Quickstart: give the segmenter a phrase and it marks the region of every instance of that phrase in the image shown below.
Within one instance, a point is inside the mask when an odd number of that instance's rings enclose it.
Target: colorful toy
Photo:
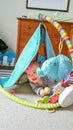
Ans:
[[[35,108],[42,109],[51,109],[55,108],[60,107],[60,106],[59,102],[52,104],[54,103],[42,103],[44,104],[34,103],[30,102],[17,97],[7,92],[3,87],[9,87],[13,85],[18,79],[20,76],[26,69],[33,59],[37,53],[40,43],[40,37],[41,39],[40,34],[41,34],[40,31],[40,24],[39,26],[31,38],[26,46],[23,50],[19,58],[11,75],[8,79],[9,80],[2,78],[4,79],[0,79],[3,81],[0,81],[1,85],[0,86],[0,91],[6,95],[7,97],[16,102],[23,105]],[[46,20],[52,24],[59,32],[61,36],[61,37],[66,43],[68,47],[72,63],[72,65],[70,61],[69,60],[69,65],[67,61],[67,63],[69,68],[68,69],[66,73],[67,74],[68,74],[70,70],[70,66],[72,69],[73,59],[73,45],[69,37],[66,32],[59,23],[52,18],[50,18],[47,16],[40,14],[39,15],[40,19]],[[54,55],[50,41],[50,38],[49,40],[46,32],[46,38],[48,39],[45,40],[50,42],[48,42],[46,43],[47,49],[50,49],[49,50],[49,51],[47,50],[47,51],[48,58],[52,58]],[[48,55],[48,51],[50,53]],[[29,49],[29,54],[28,52]],[[60,55],[59,58],[60,60]],[[59,77],[62,78],[64,77]],[[66,76],[65,74],[64,76]],[[18,69],[19,68],[21,69]]]
[[[8,92],[0,85],[0,91],[4,94],[10,99],[13,101],[14,101],[22,105],[34,108],[41,109],[51,109],[60,107],[59,103],[58,102],[54,104],[50,103],[47,104],[47,103],[40,104],[31,102],[29,101],[24,100],[26,99],[22,99],[13,95]]]
[[[35,101],[38,103],[49,103],[47,104],[51,103],[54,104],[58,102],[59,96],[58,94],[54,94],[51,96],[45,96],[41,98],[39,98]]]

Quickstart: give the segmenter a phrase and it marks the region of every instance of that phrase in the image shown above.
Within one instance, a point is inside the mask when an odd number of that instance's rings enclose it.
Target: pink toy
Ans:
[[[50,102],[54,104],[54,103],[58,102],[59,96],[56,94],[55,94],[50,98]]]
[[[15,96],[15,91],[13,90],[11,90],[10,93]]]

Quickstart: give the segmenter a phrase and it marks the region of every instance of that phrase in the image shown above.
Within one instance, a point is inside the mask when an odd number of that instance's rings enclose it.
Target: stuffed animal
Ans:
[[[44,62],[43,63],[41,66],[41,68],[37,68],[37,74],[41,77],[48,76],[48,78],[55,80],[61,80],[65,78],[69,73],[72,69],[72,63],[70,59],[64,55],[60,54],[59,55],[48,59]]]

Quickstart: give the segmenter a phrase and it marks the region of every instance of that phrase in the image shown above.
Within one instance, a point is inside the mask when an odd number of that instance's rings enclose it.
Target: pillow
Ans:
[[[61,80],[65,78],[69,73],[72,69],[72,63],[70,59],[64,55],[60,54],[59,55],[48,59],[42,64],[41,68],[37,68],[37,74],[41,77],[48,76],[48,78],[55,80]]]

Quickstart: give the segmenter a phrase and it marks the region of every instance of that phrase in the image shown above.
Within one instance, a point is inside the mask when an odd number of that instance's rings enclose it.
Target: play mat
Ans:
[[[21,53],[19,57],[17,63],[16,61],[15,67],[10,77],[0,77],[0,91],[6,95],[7,97],[16,102],[25,106],[27,106],[40,109],[51,109],[56,108],[60,106],[59,102],[53,104],[51,103],[45,103],[41,104],[37,103],[34,103],[27,101],[24,99],[19,98],[7,92],[5,89],[6,88],[10,87],[16,83],[16,82],[22,74],[26,69],[31,62],[35,56],[38,50],[40,44],[41,36],[40,29],[41,23],[36,30],[33,35],[28,42],[26,46]],[[66,62],[67,63],[62,65],[64,66],[60,69],[59,70],[58,76],[60,74],[61,76],[60,77],[56,77],[56,75],[52,76],[51,74],[50,76],[51,78],[56,79],[58,78],[62,80],[63,78],[68,79],[66,78],[65,78],[69,73],[72,69],[73,61],[73,44],[70,39],[66,32],[59,23],[52,18],[50,18],[47,16],[40,14],[37,16],[42,20],[46,20],[52,24],[57,30],[58,31],[59,31],[61,37],[66,43],[67,44],[71,59],[71,60],[68,58],[64,57],[63,63],[64,63],[64,59]],[[54,58],[53,63],[55,60],[55,58],[57,59],[62,60],[59,58],[60,56],[58,58],[54,56],[54,52],[52,48],[50,40],[46,32],[46,38],[48,41],[46,44],[47,52],[47,58],[50,59]],[[64,71],[64,67],[68,68],[67,69],[66,73],[65,73],[64,77],[62,77],[63,73],[63,71],[61,73],[62,68],[63,68]],[[47,67],[45,67],[45,69],[42,69],[43,67],[45,65],[43,65],[40,70],[39,72],[38,70],[38,72],[41,77],[41,74],[42,70],[43,70],[43,73],[46,69]],[[49,59],[46,64],[49,65]],[[48,70],[48,68],[47,71],[49,73],[51,73]],[[47,74],[46,74],[44,73],[44,75],[49,75]],[[48,48],[49,50],[49,55],[48,52]],[[43,62],[43,63],[44,64],[46,61]],[[60,66],[59,64],[57,67]],[[29,49],[29,54],[28,52]],[[49,42],[49,45],[48,43]],[[50,61],[51,63],[51,60]]]

